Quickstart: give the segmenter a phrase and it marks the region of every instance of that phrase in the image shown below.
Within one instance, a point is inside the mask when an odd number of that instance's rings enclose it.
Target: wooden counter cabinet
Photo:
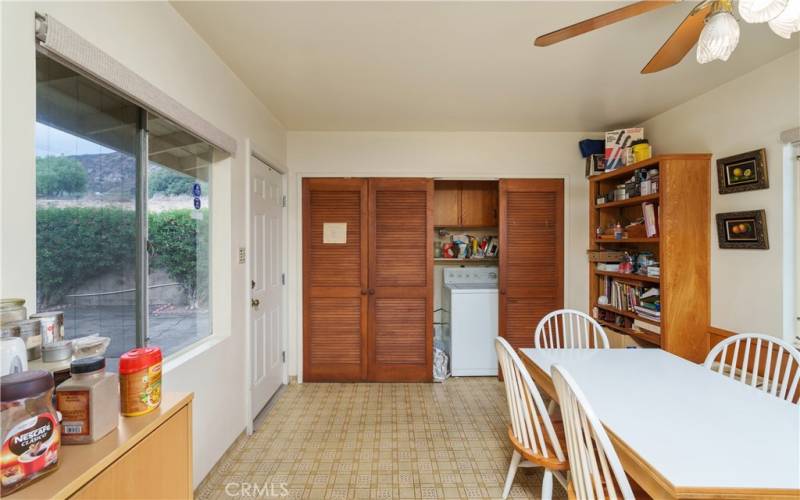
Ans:
[[[165,393],[160,407],[149,414],[137,417],[120,417],[118,429],[93,444],[64,446],[60,447],[59,468],[54,473],[9,496],[13,500],[50,498],[55,499],[187,499],[193,497],[192,462],[192,393]]]

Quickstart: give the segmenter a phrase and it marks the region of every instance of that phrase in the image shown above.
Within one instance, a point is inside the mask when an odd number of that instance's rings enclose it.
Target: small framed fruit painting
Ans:
[[[765,148],[717,160],[719,194],[726,194],[752,190],[765,189],[769,187]]]
[[[725,249],[769,249],[768,234],[764,209],[755,211],[734,212],[717,214],[716,218],[719,243],[719,247]]]

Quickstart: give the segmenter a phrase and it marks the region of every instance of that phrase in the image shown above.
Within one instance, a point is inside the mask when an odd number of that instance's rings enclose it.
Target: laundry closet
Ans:
[[[414,178],[306,178],[303,182],[303,372],[305,381],[433,381],[434,363],[445,353],[450,362],[445,370],[456,376],[496,375],[493,339],[499,333],[516,347],[532,346],[534,325],[548,312],[563,306],[564,184],[562,179],[438,180]]]

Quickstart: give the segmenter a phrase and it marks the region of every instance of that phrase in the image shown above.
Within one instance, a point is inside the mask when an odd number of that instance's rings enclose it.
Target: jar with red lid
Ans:
[[[119,362],[120,397],[121,415],[126,416],[136,416],[143,415],[157,408],[161,401],[161,379],[162,357],[160,348],[156,347],[134,348],[121,356]]]
[[[54,383],[52,373],[42,370],[32,370],[0,377],[0,429],[2,429],[2,456],[0,496],[5,496],[55,470],[58,466],[58,455],[60,443],[60,430],[56,412],[52,402]]]

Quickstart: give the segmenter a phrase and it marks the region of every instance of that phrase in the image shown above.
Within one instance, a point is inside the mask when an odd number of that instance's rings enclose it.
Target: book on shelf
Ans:
[[[643,318],[651,321],[660,322],[660,311],[656,311],[642,306],[636,306],[633,311]]]
[[[631,312],[637,312],[638,308],[643,307],[649,312],[652,308],[657,310],[660,306],[657,303],[659,296],[658,288],[645,288],[637,284],[630,283],[609,277],[604,278],[600,288],[601,294],[605,296],[608,300],[607,305],[619,310]]]
[[[645,230],[646,237],[654,237],[658,235],[657,220],[657,211],[656,207],[653,203],[645,202],[642,206]]]
[[[643,331],[660,335],[661,333],[661,329],[659,325],[654,325],[650,323],[637,319],[635,319],[633,323],[633,329]]]
[[[656,208],[653,203],[646,202],[642,204],[642,210],[644,219],[645,231],[647,237],[654,237],[658,234],[657,227],[657,219]]]

